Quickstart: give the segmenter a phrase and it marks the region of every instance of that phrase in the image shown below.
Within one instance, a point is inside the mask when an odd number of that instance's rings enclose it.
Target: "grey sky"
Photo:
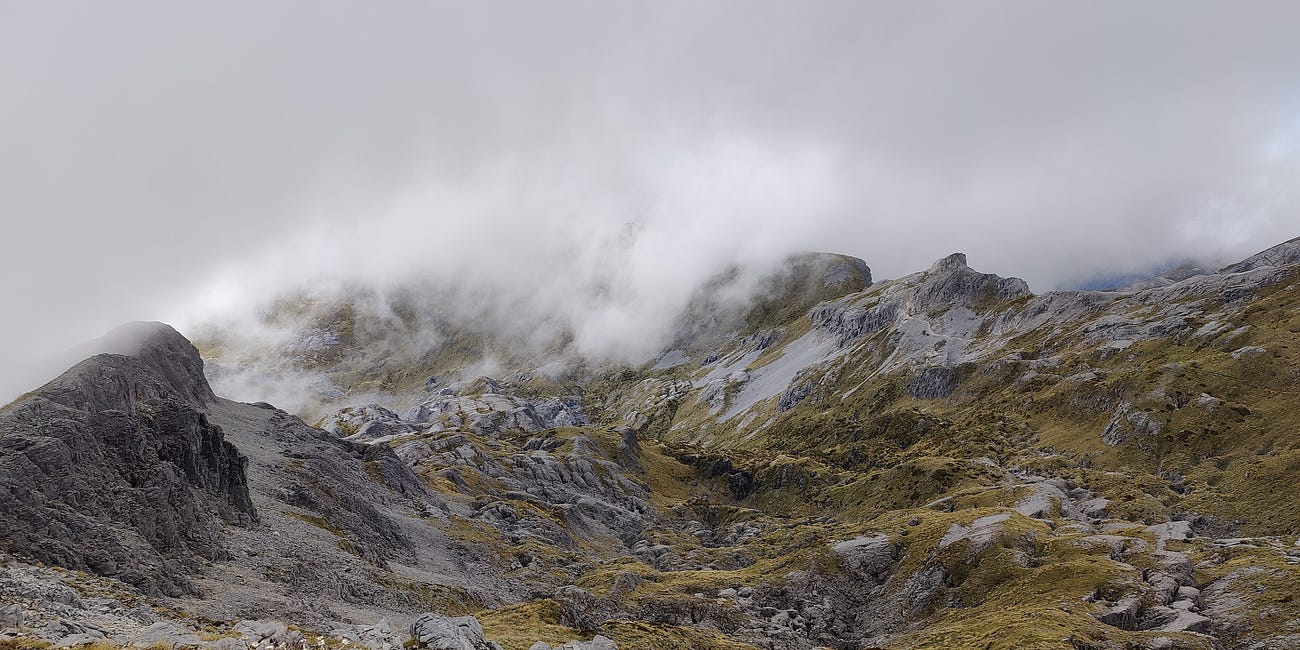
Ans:
[[[1300,2],[515,2],[220,2],[0,2],[0,297],[8,308],[0,324],[0,354],[9,368],[133,318],[191,319],[247,305],[275,290],[326,275],[380,282],[431,274],[576,318],[592,305],[565,297],[574,288],[611,283],[614,306],[582,321],[594,352],[619,346],[696,282],[732,262],[764,260],[800,248],[861,255],[881,278],[918,270],[949,251],[964,250],[975,268],[1025,277],[1037,291],[1154,267],[1188,256],[1233,259],[1300,234],[1296,200],[1300,186]],[[28,388],[17,372],[0,372],[0,395]]]

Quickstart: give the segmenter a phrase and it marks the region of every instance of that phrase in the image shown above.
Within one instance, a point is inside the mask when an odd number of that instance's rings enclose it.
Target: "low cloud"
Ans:
[[[203,7],[159,2],[10,4],[0,10],[0,284],[7,313],[0,325],[0,395],[17,395],[52,370],[25,371],[35,360],[130,319],[166,319],[191,330],[203,322],[251,320],[267,301],[289,290],[360,284],[383,291],[418,280],[446,291],[456,311],[520,336],[569,327],[577,350],[594,358],[633,358],[652,353],[693,287],[733,264],[762,267],[798,250],[830,250],[864,257],[879,278],[903,275],[957,249],[978,269],[1026,278],[1036,291],[1076,285],[1100,276],[1148,272],[1187,259],[1232,260],[1296,235],[1300,137],[1300,5],[1268,2],[1020,3],[475,3],[225,3]]]

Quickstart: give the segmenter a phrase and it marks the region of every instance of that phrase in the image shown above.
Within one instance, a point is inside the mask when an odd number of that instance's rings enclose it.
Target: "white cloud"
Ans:
[[[593,355],[636,354],[653,343],[686,289],[732,261],[755,262],[806,248],[861,255],[881,278],[902,275],[958,249],[979,269],[1023,276],[1039,291],[1106,273],[1138,272],[1190,256],[1238,258],[1297,234],[1295,129],[1300,83],[1300,4],[1268,2],[807,3],[358,3],[314,2],[188,4],[158,2],[10,3],[0,7],[0,294],[8,310],[0,326],[0,350],[13,368],[126,320],[240,313],[273,291],[328,276],[387,285],[417,274],[464,287],[465,307],[509,324],[511,312],[576,324],[581,349]],[[0,377],[0,394],[29,389],[32,375],[8,369]]]

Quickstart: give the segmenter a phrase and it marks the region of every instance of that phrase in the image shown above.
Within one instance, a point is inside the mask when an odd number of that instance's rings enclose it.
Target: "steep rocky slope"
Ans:
[[[247,527],[258,517],[248,491],[245,459],[202,410],[216,399],[203,379],[197,351],[177,333],[141,324],[118,329],[104,341],[106,347],[126,354],[101,354],[82,362],[46,386],[16,401],[0,412],[0,510],[7,518],[2,540],[6,550],[20,552],[47,563],[118,577],[150,593],[176,596],[195,589],[182,574],[201,559],[219,559],[228,555],[221,544],[220,521]]]
[[[0,585],[12,645],[95,640],[142,645],[316,644],[396,647],[536,649],[568,643],[587,648],[1286,648],[1300,646],[1300,503],[1290,493],[1300,474],[1300,348],[1300,240],[1293,240],[1216,272],[1181,268],[1118,290],[1033,293],[1022,280],[978,273],[957,253],[909,277],[874,282],[862,262],[837,256],[797,257],[748,305],[721,299],[728,277],[700,289],[663,354],[634,368],[565,364],[484,333],[460,330],[415,344],[422,317],[358,326],[356,307],[293,302],[290,337],[311,345],[261,348],[274,361],[257,372],[327,380],[333,392],[315,401],[319,429],[267,404],[242,404],[212,397],[195,349],[165,326],[135,326],[142,344],[89,360],[0,413],[1,509],[16,516],[2,531],[9,558]],[[188,522],[174,543],[150,535],[156,524],[103,506],[108,495]],[[252,361],[229,356],[238,333],[209,334],[203,346],[223,367],[208,369],[217,377]],[[76,451],[73,463],[32,472],[43,458],[48,437]],[[485,346],[501,361],[496,378],[473,378]],[[98,539],[144,539],[134,545],[66,547],[89,534]],[[115,562],[91,561],[111,548]],[[107,486],[90,499],[84,485]],[[407,304],[395,313],[428,313]]]

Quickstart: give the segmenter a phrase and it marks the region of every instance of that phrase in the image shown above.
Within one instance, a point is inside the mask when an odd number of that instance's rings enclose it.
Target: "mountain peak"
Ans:
[[[967,258],[964,253],[956,252],[936,261],[931,267],[929,273],[946,273],[962,269],[967,268]]]
[[[197,349],[191,342],[171,326],[164,323],[135,321],[121,325],[91,344],[97,348],[96,352],[134,357],[152,367],[165,382],[183,396],[194,399],[199,403],[206,403],[216,400],[203,371],[203,362]]]
[[[197,406],[214,402],[216,398],[204,374],[204,364],[196,347],[171,326],[160,322],[130,322],[115,328],[100,338],[82,344],[67,353],[83,360],[47,385],[55,390],[49,396],[61,395],[55,400],[83,407],[92,404],[105,408],[116,408],[129,402],[133,395],[168,396],[181,399]]]

